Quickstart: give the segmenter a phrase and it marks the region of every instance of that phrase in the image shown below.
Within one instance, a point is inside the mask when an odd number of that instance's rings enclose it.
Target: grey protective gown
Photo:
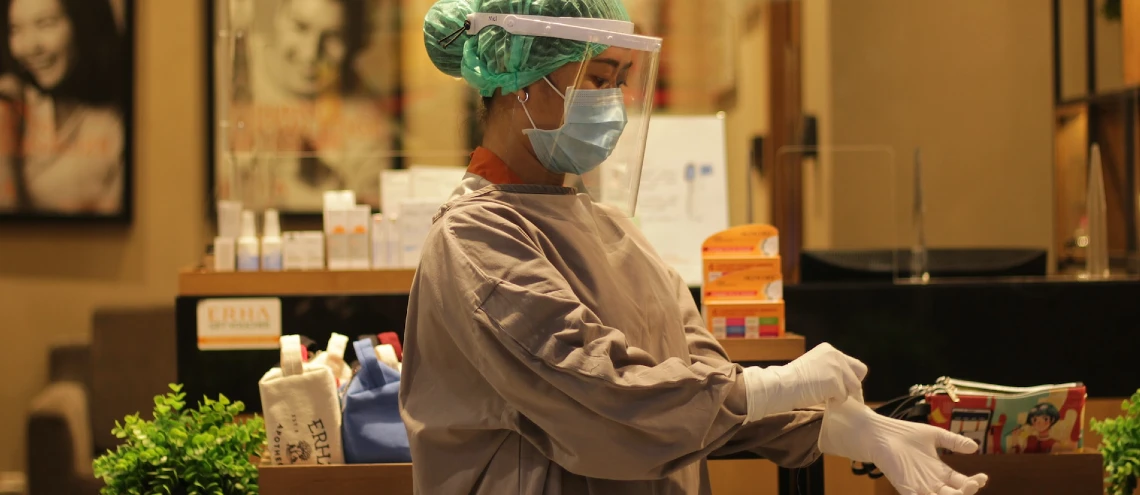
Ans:
[[[677,273],[664,264],[630,220],[561,186],[488,186],[448,202],[434,221],[411,292],[400,397],[401,412],[410,436],[416,491],[421,494],[657,494],[709,494],[705,456],[750,450],[787,467],[802,467],[817,459],[820,411],[779,413],[743,427],[746,403],[741,367],[731,363],[713,336],[706,330],[689,291]]]

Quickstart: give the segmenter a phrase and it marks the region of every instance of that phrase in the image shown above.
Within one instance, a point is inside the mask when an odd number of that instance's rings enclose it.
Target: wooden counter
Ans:
[[[265,495],[382,493],[386,495],[412,495],[412,464],[384,464],[380,465],[293,466],[271,466],[267,465],[259,467],[259,485],[260,493]]]
[[[805,353],[805,337],[792,333],[788,333],[782,337],[751,339],[723,339],[719,341],[732,361],[742,363],[765,362],[787,362],[795,359]]]
[[[968,455],[951,455],[943,457],[944,461],[958,472],[968,475],[984,472],[990,479],[980,494],[1023,495],[1053,494],[1076,495],[1100,495],[1104,494],[1103,481],[1105,475],[1100,454],[1091,452],[1078,454]],[[885,477],[874,482],[875,488],[874,495],[898,495]]]

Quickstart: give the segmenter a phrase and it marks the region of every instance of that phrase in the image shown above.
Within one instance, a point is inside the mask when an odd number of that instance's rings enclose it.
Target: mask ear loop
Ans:
[[[529,91],[524,89],[523,94],[525,95],[525,99],[521,96],[517,97],[519,102],[523,108],[525,113],[533,128],[537,130],[537,127],[526,105],[529,100]]]
[[[542,78],[562,99],[566,100],[568,92],[564,93],[557,88],[552,81],[547,77]]]
[[[529,101],[529,91],[524,89],[525,100],[521,95],[518,99],[524,110],[533,128],[538,129],[525,103]],[[557,94],[565,101],[566,99],[566,94],[559,90],[549,78],[548,76],[544,76],[543,79],[552,89]]]

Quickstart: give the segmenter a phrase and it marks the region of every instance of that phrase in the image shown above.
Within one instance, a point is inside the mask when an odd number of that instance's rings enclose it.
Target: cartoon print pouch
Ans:
[[[1076,383],[1041,385],[1032,387],[1012,387],[959,380],[943,377],[933,386],[918,386],[911,388],[912,396],[922,395],[930,408],[927,417],[929,424],[962,434],[977,441],[983,454],[1020,454],[1073,452],[1083,447],[1083,422],[1087,392],[1084,384]]]
[[[877,413],[901,420],[926,423],[964,435],[976,441],[979,446],[979,454],[1024,454],[1072,452],[1083,448],[1083,423],[1087,393],[1084,385],[1079,383],[1041,385],[1032,387],[1012,387],[941,377],[932,385],[918,385],[911,387],[910,394],[890,401],[876,408]],[[852,462],[853,474],[878,478],[883,476],[872,463]]]

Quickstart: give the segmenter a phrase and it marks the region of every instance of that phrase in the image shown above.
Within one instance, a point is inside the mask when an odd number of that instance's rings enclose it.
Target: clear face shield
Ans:
[[[512,34],[560,38],[582,42],[581,63],[571,63],[549,75],[519,96],[519,105],[512,118],[516,127],[522,129],[517,138],[526,140],[539,162],[551,173],[565,176],[564,185],[576,188],[597,203],[606,204],[628,216],[635,213],[647,135],[653,107],[661,39],[633,34],[635,26],[631,22],[581,18],[563,18],[502,14],[475,14],[469,17],[471,33],[490,25],[501,26]]]

